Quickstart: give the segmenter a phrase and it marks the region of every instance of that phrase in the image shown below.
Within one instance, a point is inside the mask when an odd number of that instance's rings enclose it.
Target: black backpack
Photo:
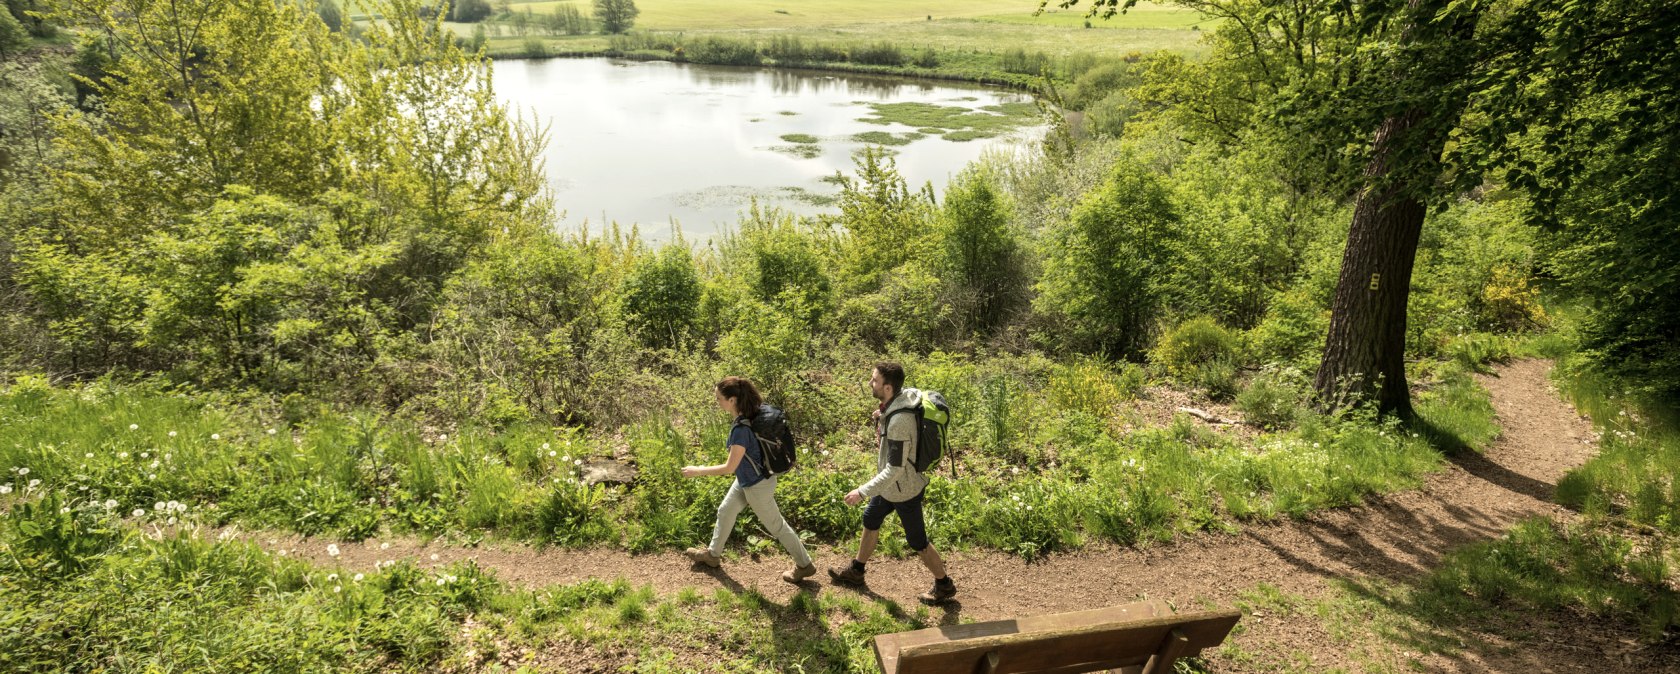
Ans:
[[[737,424],[749,425],[756,438],[766,465],[761,466],[755,462],[754,467],[761,475],[768,476],[784,473],[795,467],[796,459],[795,443],[785,415],[781,410],[768,404],[761,404],[756,414],[749,419],[738,419]]]
[[[935,391],[921,390],[919,404],[914,407],[893,411],[881,428],[886,428],[892,417],[902,413],[913,413],[917,424],[917,443],[913,464],[918,472],[925,473],[935,467],[944,454],[948,425],[950,418],[950,408],[943,395]],[[953,475],[955,472],[954,457],[952,461]]]

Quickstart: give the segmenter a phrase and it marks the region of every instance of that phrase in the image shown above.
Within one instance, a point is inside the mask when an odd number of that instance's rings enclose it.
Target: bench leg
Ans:
[[[1184,654],[1188,646],[1188,639],[1180,630],[1175,628],[1166,637],[1157,651],[1150,657],[1143,670],[1143,674],[1170,674],[1176,659]]]
[[[976,674],[994,674],[998,668],[1000,660],[1001,659],[996,650],[987,652],[983,658],[976,664]]]

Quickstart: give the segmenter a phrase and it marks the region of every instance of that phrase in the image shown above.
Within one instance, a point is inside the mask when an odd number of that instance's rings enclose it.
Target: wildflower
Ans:
[[[550,443],[544,443],[542,444],[541,449],[545,450],[549,450],[550,448]],[[552,456],[553,454],[551,451],[550,455]]]
[[[1018,475],[1020,472],[1020,468],[1017,466],[1010,468],[1011,475],[1012,474]]]
[[[173,438],[177,436],[177,432],[172,430],[167,433],[167,437]]]
[[[288,555],[288,550],[284,549],[278,550],[278,554],[283,557]]]
[[[213,433],[210,437],[213,441],[217,440],[221,439],[220,438],[219,434],[215,433]]]
[[[1312,447],[1316,449],[1321,447],[1319,442],[1313,442]]]
[[[89,453],[85,453],[84,458],[91,459],[93,458],[93,455],[90,451]]]
[[[580,459],[576,459],[578,460],[574,460],[574,466],[579,466],[580,468],[583,463],[584,462]]]
[[[127,459],[129,456],[128,452],[120,452],[118,455],[119,459]]]
[[[38,479],[33,479],[28,482],[27,489],[34,489],[39,486],[41,481]]]
[[[340,586],[334,586],[332,590],[334,594],[338,594],[342,591],[342,587]]]
[[[561,461],[567,463],[571,462],[571,457],[568,455],[564,455],[566,456],[561,457]]]
[[[30,468],[25,467],[18,469],[18,476],[26,476],[30,473]]]
[[[150,458],[150,456],[149,452],[143,452],[140,454],[140,458],[145,459]]]
[[[153,509],[155,511],[160,511],[164,509],[166,505],[164,502],[156,502]]]
[[[387,542],[382,542],[380,545],[380,550],[384,550],[389,548],[389,543]]]
[[[177,501],[170,500],[164,505],[168,510],[180,512],[185,510],[185,506]]]
[[[830,451],[828,449],[824,449],[821,453],[825,457],[830,455]]]
[[[327,576],[327,580],[330,582],[338,580],[339,576],[335,573],[331,573]]]
[[[160,466],[160,461],[154,460],[149,466],[150,469],[155,470]]]
[[[67,507],[62,507],[59,511],[60,514],[69,514],[71,508]]]
[[[276,434],[277,430],[273,428],[269,428],[266,430],[266,434],[271,436]]]
[[[360,582],[364,579],[364,575],[361,573],[356,573],[352,579],[355,582]]]
[[[444,585],[446,581],[443,577],[439,577],[435,579],[435,584],[439,586]]]
[[[548,453],[548,457],[552,458],[556,456],[557,452],[550,450]]]
[[[131,423],[129,426],[129,430],[133,431],[138,430],[139,427],[138,424]]]
[[[177,523],[177,517],[172,516],[167,519],[166,524],[173,525]]]
[[[336,544],[329,544],[327,547],[327,553],[331,556],[335,557],[340,555],[340,550]]]
[[[447,434],[440,434],[439,439],[439,441],[447,442],[449,437]]]
[[[148,479],[151,480],[155,480],[157,476],[155,475],[157,474],[148,474]]]
[[[117,501],[113,500],[106,500],[103,505],[105,509],[110,510],[115,509],[118,505]]]
[[[145,510],[142,508],[138,508],[132,511],[132,516],[136,518],[143,517],[145,514]]]
[[[430,555],[430,560],[435,562],[439,560],[439,555],[435,553],[434,553]]]

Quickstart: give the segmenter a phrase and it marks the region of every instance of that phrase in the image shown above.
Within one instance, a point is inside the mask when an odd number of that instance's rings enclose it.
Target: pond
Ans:
[[[748,68],[594,58],[495,61],[494,80],[499,97],[528,119],[534,114],[550,128],[545,167],[563,229],[601,231],[601,223],[638,224],[644,240],[669,240],[678,225],[686,238],[699,243],[737,220],[753,199],[803,215],[833,210],[836,172],[853,173],[852,155],[872,142],[885,148],[914,188],[930,180],[941,195],[948,180],[987,150],[1019,148],[1041,137],[1044,127],[1030,95],[963,83],[802,70]]]

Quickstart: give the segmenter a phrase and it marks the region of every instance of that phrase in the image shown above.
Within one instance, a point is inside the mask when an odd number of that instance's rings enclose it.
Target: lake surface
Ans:
[[[499,97],[528,119],[534,114],[551,129],[545,167],[564,229],[600,231],[602,223],[639,224],[644,240],[669,240],[676,222],[686,237],[699,243],[736,220],[752,199],[803,214],[833,210],[835,172],[853,173],[852,155],[867,144],[858,134],[891,134],[888,147],[900,171],[914,188],[929,180],[941,195],[948,180],[989,148],[1014,149],[1043,136],[1043,126],[1031,113],[1029,95],[976,85],[838,73],[600,59],[496,60],[493,79]],[[947,139],[989,135],[964,141]]]

